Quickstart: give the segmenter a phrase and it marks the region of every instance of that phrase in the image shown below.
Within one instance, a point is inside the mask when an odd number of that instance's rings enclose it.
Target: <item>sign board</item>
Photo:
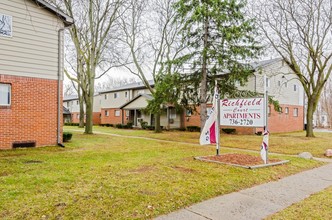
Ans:
[[[0,38],[1,36],[8,37],[12,37],[12,16],[6,15],[0,13]]]
[[[248,98],[244,99],[240,98],[238,99],[224,99],[220,100],[220,125],[246,127],[264,127],[264,98]]]

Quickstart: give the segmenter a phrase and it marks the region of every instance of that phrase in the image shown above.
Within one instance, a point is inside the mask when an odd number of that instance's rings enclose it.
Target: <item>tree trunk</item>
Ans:
[[[86,106],[86,118],[85,133],[88,134],[92,134],[93,132],[92,133],[93,125],[93,96],[89,95],[89,97],[87,97]]]
[[[78,85],[78,92],[79,108],[79,128],[84,128],[84,99],[81,93],[81,90]]]
[[[93,134],[93,110],[94,92],[94,79],[92,76],[89,80],[89,90],[87,95],[86,93],[86,120],[85,133],[88,134]]]
[[[314,105],[313,98],[311,97],[309,98],[308,96],[307,117],[306,115],[307,120],[306,133],[306,137],[316,137],[314,136],[313,127],[313,119],[314,109]]]
[[[162,132],[160,124],[160,119],[161,117],[159,113],[154,115],[155,117],[155,133],[161,133]]]

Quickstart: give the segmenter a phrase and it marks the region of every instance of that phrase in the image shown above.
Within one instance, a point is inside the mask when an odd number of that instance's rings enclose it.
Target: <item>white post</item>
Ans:
[[[216,155],[219,156],[220,152],[220,98],[219,93],[216,98],[217,100],[217,104],[216,109],[217,113],[216,130]]]
[[[265,113],[264,122],[264,134],[266,130],[267,132],[268,130],[268,103],[269,105],[268,96],[268,90],[267,79],[268,79],[266,75],[264,73],[264,106],[265,110],[264,108]],[[268,147],[266,150],[266,163],[268,163]]]

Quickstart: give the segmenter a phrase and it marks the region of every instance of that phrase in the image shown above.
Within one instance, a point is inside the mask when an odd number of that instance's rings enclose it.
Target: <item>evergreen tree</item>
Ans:
[[[184,90],[182,100],[185,105],[196,104],[200,105],[201,127],[203,127],[206,120],[206,105],[208,90],[212,91],[214,86],[214,80],[218,77],[218,82],[221,93],[230,92],[236,90],[235,82],[245,83],[248,77],[252,72],[250,66],[246,64],[252,59],[256,57],[261,48],[255,40],[256,31],[252,20],[244,18],[244,9],[246,2],[242,0],[180,0],[174,5],[177,12],[177,20],[183,21],[182,35],[182,39],[188,48],[183,56],[178,59],[174,60],[174,63],[182,67],[184,71],[182,82],[186,89]]]

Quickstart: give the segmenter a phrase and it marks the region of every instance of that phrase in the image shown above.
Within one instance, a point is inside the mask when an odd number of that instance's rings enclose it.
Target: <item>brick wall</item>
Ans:
[[[101,113],[99,112],[93,112],[93,124],[95,125],[99,125],[101,122]],[[71,112],[71,122],[74,123],[79,123],[79,112]]]
[[[271,110],[271,114],[268,118],[268,123],[269,131],[273,133],[280,132],[287,132],[298,131],[303,130],[303,116],[304,118],[303,110],[303,106],[291,105],[280,105],[283,111],[284,112],[280,113],[274,110],[273,106],[270,106]],[[185,124],[184,122],[185,127],[190,126],[200,126],[200,110],[198,106],[195,112],[189,117],[185,116]],[[227,127],[230,128],[235,128],[238,134],[253,134],[258,131],[262,131],[264,129],[260,128],[240,127]],[[296,116],[293,115],[294,109],[298,109],[298,115]],[[288,109],[288,115],[286,112],[286,106]]]
[[[14,142],[35,141],[37,146],[56,145],[57,139],[57,81],[55,80],[42,79],[25,77],[20,77],[5,75],[0,75],[0,83],[11,83],[11,106],[7,107],[0,107],[0,149],[8,149],[12,148],[12,143]],[[60,121],[63,122],[62,115],[62,105],[61,108]],[[61,131],[61,139],[62,137],[62,129]]]
[[[106,109],[101,109],[101,124],[114,124],[112,125],[118,124],[122,124],[122,120],[123,110],[112,108],[104,108]],[[120,116],[115,116],[115,111],[120,111]],[[106,116],[106,111],[108,112],[108,116]],[[126,123],[126,117],[124,118],[125,122],[123,123]]]

